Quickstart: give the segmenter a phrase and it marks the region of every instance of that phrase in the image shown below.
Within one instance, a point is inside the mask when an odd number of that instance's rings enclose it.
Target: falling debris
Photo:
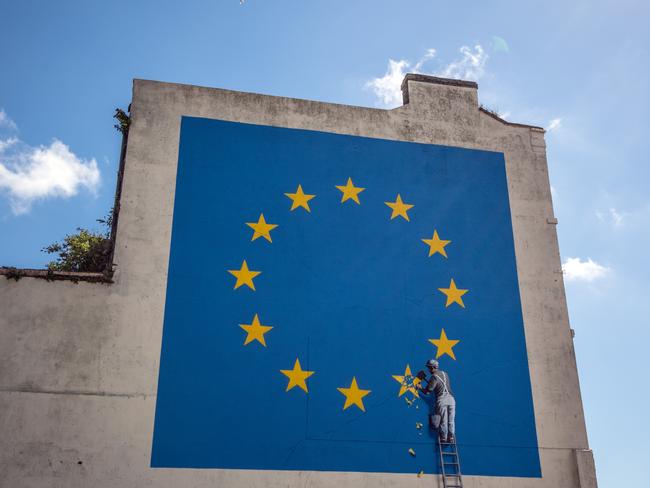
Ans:
[[[420,422],[416,422],[416,429],[421,429],[423,426],[424,425]]]
[[[422,469],[417,475],[418,478],[422,478],[424,473],[424,472]]]
[[[415,457],[416,455],[416,453],[414,449],[410,447],[408,451],[411,456]]]
[[[411,406],[413,404],[414,400],[410,400],[408,397],[404,397],[405,400],[408,405]]]

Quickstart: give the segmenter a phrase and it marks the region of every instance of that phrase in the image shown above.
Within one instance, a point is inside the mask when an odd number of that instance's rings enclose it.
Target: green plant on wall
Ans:
[[[125,136],[128,132],[130,124],[130,116],[123,110],[119,108],[116,108],[113,118],[115,118],[117,122],[114,127]]]
[[[56,258],[47,265],[48,269],[56,271],[91,272],[102,272],[107,269],[111,253],[110,230],[112,223],[112,212],[104,219],[96,220],[106,228],[103,232],[96,232],[81,228],[77,228],[77,233],[68,235],[60,242],[54,243],[43,248],[42,251],[51,254],[58,254]]]

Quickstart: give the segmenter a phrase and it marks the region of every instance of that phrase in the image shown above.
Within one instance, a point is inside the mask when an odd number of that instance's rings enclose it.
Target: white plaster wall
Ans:
[[[52,282],[27,277],[17,281],[0,278],[0,487],[214,487],[373,487],[442,486],[437,476],[429,475],[346,473],[227,470],[151,469],[149,465],[169,251],[181,115],[399,140],[493,150],[505,153],[517,262],[543,477],[539,479],[464,477],[465,486],[488,488],[596,487],[592,456],[588,448],[574,352],[570,331],[547,170],[543,130],[506,124],[479,110],[476,88],[408,80],[409,104],[388,111],[141,80],[136,79],[115,256],[117,267],[113,284]]]

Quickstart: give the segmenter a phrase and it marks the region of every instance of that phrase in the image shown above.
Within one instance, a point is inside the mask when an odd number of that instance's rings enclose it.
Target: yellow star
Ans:
[[[358,187],[354,187],[351,178],[348,178],[347,183],[345,186],[336,185],[336,188],[342,192],[342,196],[341,203],[345,202],[345,201],[350,199],[354,201],[358,204],[361,204],[358,196],[361,192],[365,190],[365,188]]]
[[[253,241],[260,237],[263,237],[270,242],[272,242],[270,231],[274,229],[279,226],[276,224],[269,224],[266,222],[263,214],[261,214],[257,223],[246,223],[246,225],[253,229],[254,233],[251,241]]]
[[[421,239],[424,243],[430,246],[429,252],[428,256],[430,257],[436,253],[440,253],[442,255],[446,258],[448,257],[444,248],[452,241],[448,240],[444,240],[440,239],[436,230],[434,230],[433,237],[430,239]]]
[[[408,204],[403,203],[400,194],[398,194],[395,202],[383,202],[392,209],[391,220],[398,216],[402,216],[405,220],[410,221],[409,217],[407,213],[408,210],[414,207],[414,205]]]
[[[246,285],[253,290],[256,290],[252,279],[262,273],[259,271],[253,271],[249,270],[246,260],[244,260],[240,269],[238,270],[228,270],[228,272],[237,278],[234,288],[234,290],[245,284]]]
[[[247,345],[254,340],[256,340],[266,347],[266,344],[264,334],[271,330],[274,327],[261,325],[257,314],[255,314],[253,319],[252,324],[239,324],[239,326],[247,332],[247,336],[243,345]]]
[[[300,184],[299,183],[296,193],[285,193],[286,196],[292,200],[292,205],[290,210],[292,211],[299,207],[302,207],[310,213],[310,208],[308,202],[316,196],[316,195],[305,194]]]
[[[461,297],[470,290],[464,289],[458,289],[453,279],[451,280],[449,288],[439,288],[439,291],[446,295],[447,298],[445,307],[449,307],[453,303],[458,303],[461,307],[465,308],[463,301]]]
[[[401,397],[404,393],[409,392],[413,394],[414,396],[419,397],[417,387],[421,382],[420,378],[413,376],[410,369],[410,367],[407,363],[405,371],[403,376],[393,375],[392,377],[402,385],[399,392],[398,397]]]
[[[351,406],[351,405],[355,405],[359,408],[365,413],[365,408],[362,399],[372,391],[370,390],[364,390],[359,388],[355,377],[353,377],[351,384],[349,388],[337,388],[337,390],[343,394],[346,398],[345,403],[342,410],[344,410]]]
[[[306,379],[315,373],[312,371],[308,371],[302,370],[298,357],[295,362],[294,366],[292,370],[280,370],[280,372],[289,378],[289,380],[286,391],[288,391],[294,387],[297,386],[304,390],[305,392],[309,392],[308,391],[306,383]]]
[[[456,358],[452,348],[460,341],[458,340],[449,340],[443,328],[439,339],[428,339],[432,344],[437,347],[436,359],[445,354],[448,354],[451,358],[455,360]]]

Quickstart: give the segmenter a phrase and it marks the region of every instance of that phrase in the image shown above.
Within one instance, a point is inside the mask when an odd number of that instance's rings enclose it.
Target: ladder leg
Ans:
[[[439,439],[438,444],[441,476],[443,483],[443,488],[462,488],[463,486],[458,449],[455,439],[451,442],[443,442]]]

